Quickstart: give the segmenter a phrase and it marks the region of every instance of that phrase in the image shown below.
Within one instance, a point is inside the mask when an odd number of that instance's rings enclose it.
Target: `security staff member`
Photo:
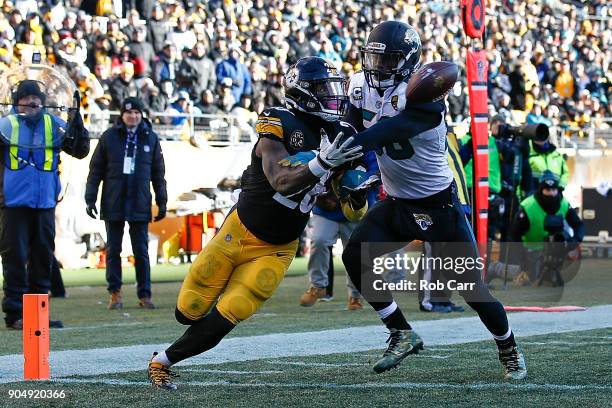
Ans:
[[[160,143],[149,122],[143,119],[144,106],[139,98],[129,97],[122,102],[120,121],[102,135],[91,159],[89,175],[87,181],[85,197],[88,215],[95,219],[97,215],[96,203],[99,184],[103,180],[100,217],[105,221],[107,233],[106,254],[106,276],[110,295],[109,309],[120,309],[123,305],[121,294],[121,251],[125,221],[129,223],[129,230],[135,261],[137,292],[140,307],[151,309],[155,307],[151,300],[150,266],[148,252],[148,224],[152,219],[150,186],[152,183],[159,212],[153,221],[158,221],[165,218],[167,199],[164,162]]]
[[[582,242],[584,235],[584,224],[567,200],[562,195],[558,178],[551,172],[546,170],[540,179],[536,193],[522,201],[518,212],[512,225],[510,235],[513,241],[523,243],[533,249],[541,249],[543,242],[547,241],[550,233],[545,226],[546,216],[559,216],[572,228],[572,235],[564,234],[564,241],[574,245],[568,246],[572,250],[578,242]]]
[[[547,169],[559,179],[559,188],[566,188],[569,178],[569,170],[564,155],[556,150],[556,146],[547,139],[542,141],[534,140],[530,141],[529,165],[531,169],[533,183],[534,187],[538,185],[540,179]]]
[[[61,189],[58,168],[61,149],[76,158],[84,158],[89,153],[89,138],[79,112],[75,113],[69,125],[59,118],[48,113],[45,107],[46,96],[43,83],[32,80],[23,80],[18,85],[12,96],[14,106],[9,115],[0,119],[0,130],[3,136],[0,145],[0,177],[1,181],[0,208],[0,255],[2,259],[4,282],[4,295],[2,303],[6,327],[17,330],[22,330],[22,296],[27,293],[45,294],[49,292],[55,245],[55,207]],[[50,321],[51,327],[62,327],[61,321]]]

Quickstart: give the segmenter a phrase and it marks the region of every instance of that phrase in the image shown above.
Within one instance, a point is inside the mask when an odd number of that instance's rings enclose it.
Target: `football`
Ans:
[[[412,76],[407,84],[406,95],[406,103],[417,104],[432,102],[442,99],[451,90],[458,78],[459,71],[458,67],[455,63],[446,61],[440,61],[427,64],[418,69]]]

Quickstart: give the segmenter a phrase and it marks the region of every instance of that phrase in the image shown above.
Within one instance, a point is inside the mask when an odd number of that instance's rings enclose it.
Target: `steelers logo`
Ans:
[[[298,73],[296,68],[292,69],[286,74],[285,79],[286,84],[288,87],[292,87],[296,85],[298,81]]]

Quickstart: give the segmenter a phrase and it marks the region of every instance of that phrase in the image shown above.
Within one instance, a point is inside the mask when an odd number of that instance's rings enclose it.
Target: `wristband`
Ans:
[[[318,156],[308,162],[308,165],[309,169],[313,175],[319,178],[320,178],[328,172],[328,169],[325,168],[320,161],[318,157]]]

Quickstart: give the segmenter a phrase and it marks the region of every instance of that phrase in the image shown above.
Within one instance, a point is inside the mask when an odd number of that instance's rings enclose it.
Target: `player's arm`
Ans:
[[[318,153],[311,152],[308,161],[295,163],[291,165],[286,165],[286,160],[292,158],[281,141],[264,137],[260,139],[256,148],[256,154],[262,158],[263,171],[271,185],[276,191],[284,195],[297,192],[318,180],[333,169],[361,157],[361,146],[351,146],[353,141],[352,137],[344,139],[341,134],[330,144],[326,137],[322,138],[320,149]]]
[[[256,149],[256,155],[262,158],[262,164],[264,173],[273,189],[284,195],[290,194],[299,191],[314,182],[318,181],[321,176],[317,176],[310,170],[309,166],[297,166],[293,167],[281,166],[280,162],[289,156],[289,153],[281,142],[268,138],[261,138],[258,143]]]
[[[443,102],[435,102],[408,107],[395,116],[378,122],[366,130],[355,135],[353,145],[358,145],[362,146],[364,152],[378,149],[395,142],[401,142],[439,125],[443,118],[444,106]]]

